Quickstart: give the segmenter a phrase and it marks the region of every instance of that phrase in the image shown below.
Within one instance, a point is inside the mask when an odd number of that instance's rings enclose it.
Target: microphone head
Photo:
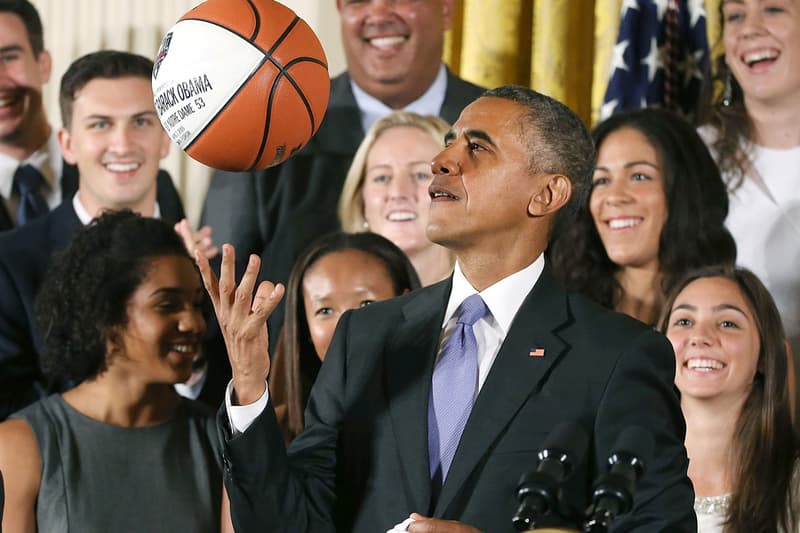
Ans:
[[[608,460],[609,466],[613,466],[621,462],[625,462],[637,468],[639,476],[643,473],[646,463],[651,459],[654,448],[654,439],[651,432],[639,426],[629,426],[622,431],[618,436],[612,448],[612,452]]]
[[[582,426],[573,421],[565,421],[560,423],[548,434],[543,443],[539,456],[540,461],[549,458],[557,458],[569,468],[581,460],[585,455],[587,451],[589,442],[589,438]]]

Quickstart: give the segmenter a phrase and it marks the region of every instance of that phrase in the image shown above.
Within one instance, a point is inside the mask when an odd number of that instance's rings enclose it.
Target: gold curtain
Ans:
[[[454,26],[447,36],[444,58],[451,69],[469,81],[488,87],[506,84],[522,84],[558,99],[568,105],[588,124],[594,124],[605,93],[611,54],[618,35],[621,0],[455,0]],[[720,0],[705,0],[709,41],[712,46],[718,42],[720,30],[718,12]]]

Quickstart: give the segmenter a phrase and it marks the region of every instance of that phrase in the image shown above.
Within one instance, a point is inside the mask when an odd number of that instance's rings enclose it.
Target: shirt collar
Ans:
[[[502,330],[504,335],[508,333],[511,323],[526,297],[539,278],[544,268],[544,254],[541,254],[535,261],[523,269],[497,282],[479,293],[493,317]],[[449,321],[464,300],[477,292],[468,281],[461,270],[460,265],[456,262],[453,275],[452,287],[444,319],[443,326]]]
[[[439,115],[444,100],[447,87],[446,67],[442,64],[433,83],[419,98],[403,108],[403,110],[423,115]],[[361,121],[364,132],[368,131],[372,124],[380,118],[390,113],[394,110],[373,96],[367,93],[362,89],[351,79],[350,84],[361,115]]]
[[[63,162],[55,128],[51,128],[51,132],[46,143],[25,160],[21,161],[0,152],[0,196],[8,200],[11,196],[13,185],[13,177],[18,167],[23,164],[30,164],[39,170],[50,189],[56,188],[57,182],[63,170]]]
[[[86,208],[84,207],[79,198],[78,192],[76,192],[73,197],[72,201],[74,210],[80,221],[84,226],[88,225],[93,218]],[[157,219],[161,218],[160,208],[158,203],[156,202],[153,215],[153,218]]]

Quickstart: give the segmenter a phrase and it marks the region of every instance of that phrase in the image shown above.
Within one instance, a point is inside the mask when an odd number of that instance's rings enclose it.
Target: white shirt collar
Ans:
[[[76,192],[72,200],[74,210],[80,221],[84,226],[89,224],[93,218],[92,216],[80,201],[78,192]],[[158,203],[156,202],[153,215],[153,218],[157,219],[161,218],[160,208]]]
[[[432,85],[416,100],[402,109],[422,115],[439,115],[444,100],[447,87],[446,67],[442,64]],[[368,131],[374,122],[393,111],[389,106],[364,91],[351,79],[350,84],[361,115],[361,121],[364,132]]]
[[[29,164],[38,169],[45,179],[50,189],[55,190],[60,189],[58,181],[63,171],[63,162],[55,128],[51,128],[51,132],[46,143],[25,160],[21,161],[0,152],[0,196],[6,199],[10,199],[13,187],[13,176],[19,166],[23,164]]]
[[[521,270],[497,282],[479,293],[493,317],[502,330],[504,335],[507,334],[513,320],[527,295],[538,280],[544,268],[544,254],[541,254],[533,263]],[[456,262],[453,275],[452,287],[444,318],[443,327],[448,322],[464,300],[477,292],[465,277],[460,269],[460,265]]]

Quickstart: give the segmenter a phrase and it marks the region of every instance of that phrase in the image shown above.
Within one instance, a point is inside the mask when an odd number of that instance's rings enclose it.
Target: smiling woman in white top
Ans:
[[[703,142],[691,126],[675,115],[663,109],[644,109],[615,115],[598,125],[592,134],[599,153],[593,174],[586,177],[573,196],[574,210],[562,210],[550,247],[553,270],[568,287],[584,294],[604,306],[627,314],[649,324],[655,324],[666,292],[677,277],[689,269],[710,264],[735,262],[736,250],[732,237],[722,224],[728,212],[727,194],[717,168]]]
[[[443,119],[433,116],[425,116],[398,110],[376,121],[367,133],[355,155],[344,184],[339,204],[339,219],[345,232],[373,231],[388,239],[405,252],[416,269],[423,286],[442,280],[451,274],[454,260],[452,254],[445,248],[430,241],[426,234],[431,199],[428,190],[432,178],[431,161],[444,147],[444,138],[450,127]]]
[[[800,280],[796,266],[800,260],[800,0],[742,0],[721,2],[725,54],[720,59],[718,74],[724,89],[710,105],[708,123],[699,130],[715,155],[730,193],[730,211],[726,224],[735,238],[739,252],[738,262],[755,272],[770,291],[779,309],[787,335],[796,357],[800,351]]]
[[[798,526],[796,471],[798,449],[792,429],[789,383],[785,370],[784,335],[777,309],[767,290],[754,274],[745,269],[728,267],[708,267],[689,274],[676,285],[667,300],[659,328],[671,340],[676,356],[676,384],[681,393],[681,405],[687,426],[685,442],[689,459],[689,475],[695,490],[699,533],[770,531],[795,532]]]

